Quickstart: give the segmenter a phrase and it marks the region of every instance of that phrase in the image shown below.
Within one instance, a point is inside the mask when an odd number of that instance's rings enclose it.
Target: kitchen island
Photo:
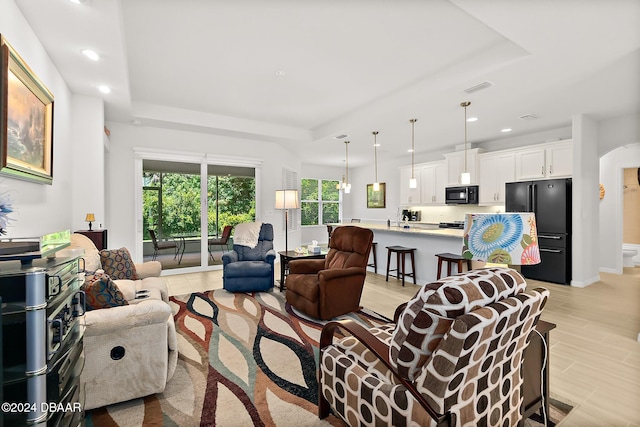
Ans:
[[[401,226],[392,226],[388,227],[384,224],[370,223],[348,223],[330,224],[335,227],[352,225],[371,229],[374,233],[374,240],[377,244],[378,252],[377,251],[378,273],[385,276],[387,265],[387,246],[399,245],[416,249],[415,254],[417,285],[422,285],[436,280],[437,270],[437,261],[436,254],[446,252],[461,254],[462,246],[463,230],[459,229],[439,228],[437,224],[417,223],[409,222],[409,229]],[[391,256],[391,269],[395,268],[395,256]],[[410,265],[407,259],[407,271],[410,271]],[[411,284],[410,277],[405,283]],[[389,281],[398,279],[390,277]]]

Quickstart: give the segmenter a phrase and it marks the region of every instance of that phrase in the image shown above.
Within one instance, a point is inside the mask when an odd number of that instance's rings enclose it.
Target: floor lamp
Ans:
[[[294,189],[288,189],[286,190],[276,190],[275,208],[285,210],[285,251],[288,251],[288,213],[289,209],[296,209],[300,207],[298,199],[298,191]]]

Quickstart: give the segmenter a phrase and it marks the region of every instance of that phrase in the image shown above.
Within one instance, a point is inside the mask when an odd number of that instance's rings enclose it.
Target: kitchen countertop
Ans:
[[[443,228],[439,228],[438,224],[422,223],[413,223],[409,222],[409,228],[407,229],[400,226],[393,226],[387,227],[386,224],[372,223],[366,223],[343,223],[329,224],[335,226],[343,226],[352,225],[370,229],[374,231],[411,234],[416,235],[447,237],[462,239],[464,233],[462,229]]]

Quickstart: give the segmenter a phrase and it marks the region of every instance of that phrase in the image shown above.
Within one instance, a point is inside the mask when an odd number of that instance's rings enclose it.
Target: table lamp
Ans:
[[[285,210],[285,251],[288,251],[288,209],[296,209],[300,207],[298,199],[298,191],[294,189],[287,189],[285,190],[276,190],[275,208]]]
[[[85,221],[89,223],[89,231],[93,230],[92,229],[92,222],[96,221],[95,220],[95,216],[94,213],[87,213],[86,216]]]
[[[516,213],[467,214],[465,220],[462,255],[465,259],[485,261],[489,264],[505,266],[506,265],[533,265],[541,262],[538,243],[535,216],[533,212]]]

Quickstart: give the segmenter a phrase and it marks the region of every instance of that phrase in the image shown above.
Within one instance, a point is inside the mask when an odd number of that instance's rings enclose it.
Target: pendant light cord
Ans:
[[[465,101],[460,104],[464,109],[464,149],[465,153],[464,154],[464,170],[465,174],[468,170],[467,169],[467,108],[470,104],[470,102],[469,101]]]
[[[373,132],[372,132],[374,136],[374,161],[375,167],[374,165],[375,177],[375,183],[378,183],[377,164],[377,134],[380,132],[375,131]]]
[[[414,170],[415,164],[414,160],[415,156],[415,152],[414,133],[414,126],[417,119],[411,119],[410,121],[412,125],[412,138],[411,136],[412,141],[411,158],[412,172],[411,179],[415,179]]]

